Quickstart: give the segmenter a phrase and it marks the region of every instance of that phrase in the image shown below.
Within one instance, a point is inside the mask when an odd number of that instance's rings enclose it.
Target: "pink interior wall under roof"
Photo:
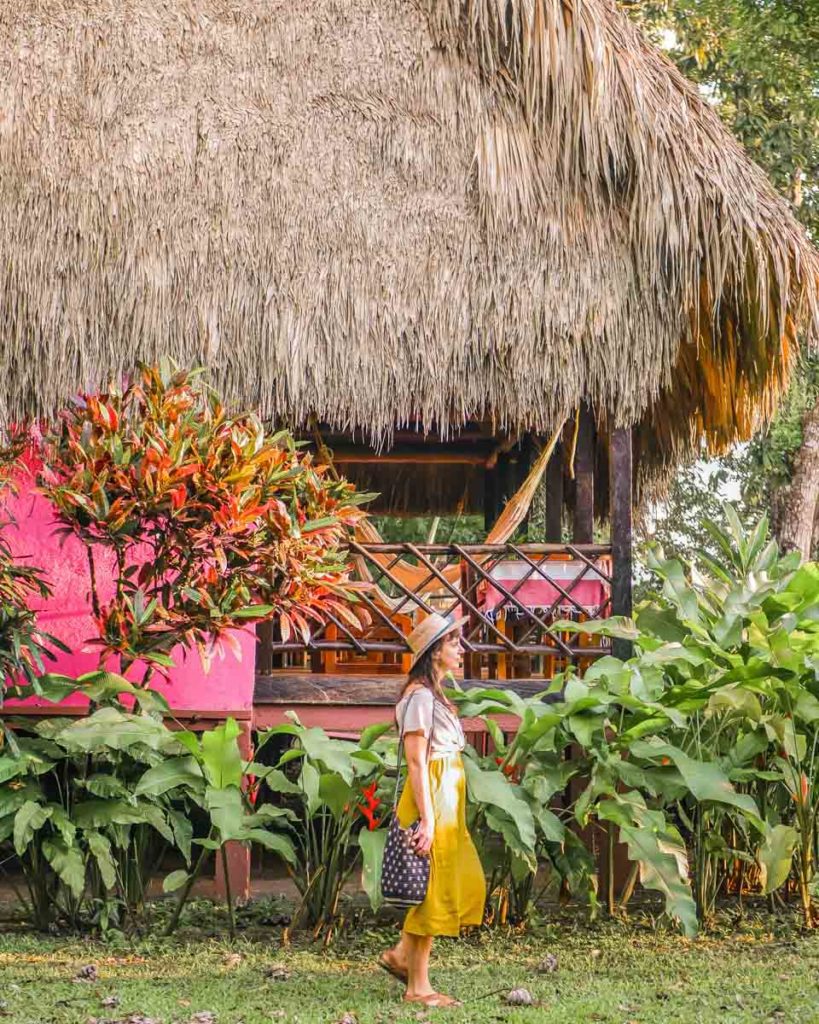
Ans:
[[[64,540],[54,535],[55,524],[51,507],[44,497],[34,492],[30,479],[21,481],[18,494],[5,496],[1,513],[3,520],[13,520],[4,530],[14,556],[43,569],[54,593],[47,601],[37,601],[38,621],[44,630],[56,636],[69,646],[70,654],[58,653],[56,662],[47,664],[47,670],[75,676],[96,668],[98,663],[96,649],[88,647],[88,640],[97,635],[91,612],[88,568],[85,548],[73,536]],[[252,704],[254,682],[255,636],[251,628],[237,632],[242,654],[241,661],[226,648],[223,659],[215,657],[209,671],[205,673],[197,652],[190,652],[185,659],[183,649],[176,649],[172,655],[176,664],[167,682],[155,676],[152,686],[164,693],[173,708],[180,711],[248,712]],[[101,555],[98,560],[97,574],[101,600],[107,599],[113,591],[113,580],[109,562]],[[23,703],[34,706],[48,703],[30,697]],[[67,703],[82,704],[83,698],[70,698]],[[5,708],[18,707],[18,702],[8,701]],[[136,681],[141,674],[137,671],[129,674]]]

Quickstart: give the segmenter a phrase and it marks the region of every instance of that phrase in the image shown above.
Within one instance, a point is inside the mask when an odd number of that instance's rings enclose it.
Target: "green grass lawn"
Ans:
[[[819,939],[760,918],[690,942],[645,923],[585,925],[580,918],[544,926],[538,935],[480,933],[459,942],[441,941],[435,949],[435,984],[465,1000],[462,1009],[419,1012],[419,1008],[401,1005],[401,988],[374,965],[374,954],[395,936],[395,930],[362,929],[337,939],[327,951],[302,939],[283,949],[278,929],[257,930],[232,942],[206,934],[222,929],[217,922],[177,940],[150,939],[97,943],[75,938],[44,937],[21,931],[0,933],[0,1024],[84,1024],[115,1021],[210,1024],[267,1024],[272,1021],[332,1024],[350,1013],[360,1024],[426,1020],[469,1021],[594,1022],[654,1024],[700,1022],[819,1022]],[[495,990],[525,986],[539,1004],[532,1008],[509,1008]],[[556,973],[538,973],[538,965],[547,953],[558,955]],[[97,981],[73,981],[79,970],[90,963],[96,967]],[[115,996],[116,1006],[103,1002]]]

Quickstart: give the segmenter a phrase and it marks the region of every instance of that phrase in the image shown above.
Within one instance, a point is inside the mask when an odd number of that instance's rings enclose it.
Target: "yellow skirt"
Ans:
[[[435,817],[435,831],[431,850],[430,879],[426,898],[421,904],[408,910],[403,929],[410,934],[428,936],[458,936],[462,927],[481,924],[483,920],[486,884],[482,866],[466,825],[466,790],[464,770],[460,753],[431,761],[428,768],[432,801]],[[398,806],[398,818],[402,827],[408,827],[419,816],[411,786],[406,784]]]

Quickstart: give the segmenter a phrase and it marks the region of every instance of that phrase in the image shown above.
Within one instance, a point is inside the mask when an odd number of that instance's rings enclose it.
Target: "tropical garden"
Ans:
[[[274,615],[291,630],[307,631],[324,611],[361,616],[343,549],[350,529],[365,512],[350,485],[332,478],[285,433],[269,434],[253,416],[229,414],[201,375],[165,366],[141,368],[125,387],[83,397],[66,408],[54,430],[16,435],[5,456],[6,487],[28,472],[52,504],[59,529],[80,539],[87,551],[97,668],[74,679],[48,670],[60,642],[38,629],[32,598],[48,590],[42,573],[2,550],[2,651],[7,697],[34,694],[54,703],[79,690],[91,705],[85,716],[3,717],[0,756],[0,868],[17,905],[10,917],[21,934],[81,934],[107,942],[184,941],[203,913],[196,886],[208,864],[226,860],[228,843],[264,849],[291,883],[291,896],[272,917],[284,947],[333,953],[395,919],[380,906],[380,867],[395,779],[396,742],[390,721],[364,729],[356,741],[333,738],[296,718],[258,735],[251,760],[243,756],[235,720],[195,732],[178,723],[156,685],[183,651],[209,662],[221,646],[236,645],[235,631]],[[726,917],[807,934],[819,923],[819,566],[781,551],[763,515],[750,529],[727,503],[719,520],[702,524],[712,544],[692,563],[650,546],[645,563],[651,588],[632,620],[606,619],[582,627],[630,644],[630,657],[603,657],[583,674],[560,674],[536,697],[493,688],[462,690],[452,678],[451,695],[463,716],[482,719],[493,740],[489,752],[466,751],[469,821],[488,875],[487,943],[513,935],[539,942],[564,912],[585,929],[636,928],[686,940],[721,932]],[[229,890],[210,922],[225,942],[246,935],[261,921],[253,907],[238,906]],[[502,733],[494,718],[515,715],[516,730]],[[619,850],[630,866],[622,878],[614,868]],[[541,959],[544,974],[558,963],[553,950]]]
[[[49,588],[43,571],[15,557],[0,531],[0,658],[6,698],[35,695],[55,705],[78,691],[90,702],[87,716],[0,717],[0,1015],[14,1021],[338,1021],[404,1019],[372,961],[396,928],[397,916],[380,904],[380,868],[396,777],[396,739],[389,721],[344,741],[292,718],[258,735],[248,757],[235,720],[195,730],[176,720],[158,685],[184,656],[209,663],[237,647],[240,632],[275,617],[284,635],[306,635],[323,614],[364,618],[344,551],[351,530],[366,513],[366,498],[326,471],[286,431],[272,432],[256,416],[227,409],[203,373],[164,365],[137,368],[129,381],[69,403],[55,424],[18,430],[2,452],[2,486],[31,480],[51,505],[60,530],[84,545],[96,633],[86,639],[98,666],[75,679],[50,670],[61,641],[42,630],[34,610]],[[684,468],[639,523],[640,597],[633,619],[591,622],[584,629],[626,643],[583,673],[564,672],[532,698],[493,688],[449,691],[463,717],[482,719],[493,741],[488,752],[467,749],[468,814],[488,879],[485,927],[440,951],[440,969],[471,1001],[451,1017],[532,1015],[541,1020],[815,1020],[819,911],[819,565],[814,561],[818,489],[816,366],[806,355],[777,417],[753,442],[718,459]],[[819,11],[811,0],[659,0],[626,6],[700,86],[817,237]],[[276,894],[251,901],[204,901],[202,882],[238,843],[250,848],[286,883]],[[469,536],[470,522],[413,523],[418,535]],[[512,714],[515,731],[502,733],[495,718]],[[538,497],[529,528],[537,530]]]

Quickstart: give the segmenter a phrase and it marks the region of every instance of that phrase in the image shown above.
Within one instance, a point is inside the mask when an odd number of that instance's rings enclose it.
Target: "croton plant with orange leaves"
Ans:
[[[142,682],[172,666],[171,650],[178,645],[198,649],[206,661],[223,645],[236,649],[235,627],[277,616],[284,641],[294,632],[306,639],[325,610],[356,625],[364,610],[357,606],[343,551],[350,531],[363,515],[360,496],[348,482],[335,480],[284,431],[269,433],[256,414],[231,414],[200,372],[164,366],[142,366],[127,385],[77,397],[60,415],[57,428],[43,441],[43,465],[37,484],[54,505],[62,533],[75,535],[87,550],[92,607],[100,635],[90,641],[100,647],[100,661],[117,654],[124,672],[137,661],[147,666]],[[110,598],[99,584],[113,563],[114,587]]]

